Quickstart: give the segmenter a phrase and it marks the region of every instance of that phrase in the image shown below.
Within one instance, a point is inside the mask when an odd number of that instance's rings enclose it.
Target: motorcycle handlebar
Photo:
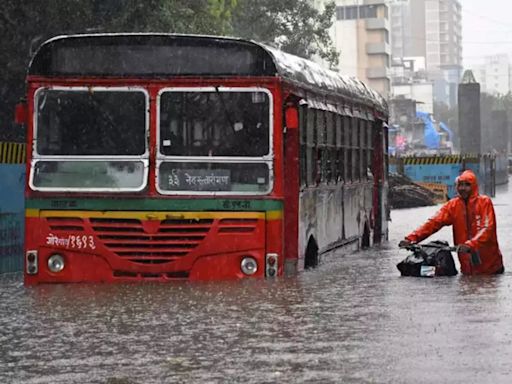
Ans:
[[[427,244],[409,244],[411,245],[403,246],[399,246],[399,247],[410,251],[421,250],[424,248],[435,248],[440,250],[444,250],[452,252],[458,252],[459,250],[459,246],[447,246],[443,245]]]

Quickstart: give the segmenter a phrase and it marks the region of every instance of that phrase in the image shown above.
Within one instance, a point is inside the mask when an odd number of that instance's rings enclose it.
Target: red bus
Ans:
[[[166,281],[178,279],[201,280],[273,277],[292,274],[317,265],[321,258],[336,249],[351,251],[379,242],[387,237],[387,141],[387,106],[383,98],[356,79],[339,75],[314,63],[254,42],[233,38],[164,34],[92,34],[55,37],[42,44],[32,59],[27,76],[26,114],[27,140],[26,222],[24,283]]]

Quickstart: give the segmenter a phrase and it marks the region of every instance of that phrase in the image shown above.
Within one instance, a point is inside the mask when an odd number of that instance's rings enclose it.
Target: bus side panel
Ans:
[[[299,249],[298,270],[303,270],[305,265],[306,251],[309,241],[311,240],[315,241],[318,236],[318,220],[321,219],[317,216],[316,207],[316,194],[314,189],[307,188],[300,192],[299,201],[299,243],[298,245]]]
[[[360,206],[361,205],[360,201],[361,197],[359,193],[359,189],[357,185],[348,183],[344,189],[344,215],[343,219],[345,226],[345,239],[351,239],[357,237],[359,234],[359,229],[360,227],[358,217]]]
[[[343,190],[340,188],[324,187],[317,191],[315,201],[315,207],[317,219],[316,237],[320,254],[321,253],[331,247],[342,239],[343,221]]]
[[[304,260],[309,241],[314,241],[318,247],[318,253],[327,256],[332,250],[341,254],[358,249],[362,242],[363,235],[367,230],[370,237],[373,226],[372,216],[373,198],[373,185],[369,182],[360,183],[351,183],[336,187],[323,186],[316,188],[308,188],[301,193],[300,198],[299,248],[300,258],[300,266],[304,268]]]
[[[364,244],[365,239],[363,239],[362,247],[369,246],[373,245],[373,240],[375,228],[374,212],[373,205],[374,201],[373,200],[373,180],[368,182],[364,183],[364,203],[362,212],[363,216],[360,223],[361,225],[360,232],[364,237],[367,231],[368,238],[366,240],[368,244]]]
[[[336,247],[343,242],[344,220],[343,207],[344,193],[343,188],[321,186],[317,188],[307,188],[301,192],[299,206],[299,252],[300,256],[299,267],[304,268],[308,246],[318,247],[318,254]]]
[[[343,243],[349,243],[358,241],[359,245],[362,245],[362,238],[365,234],[365,231],[369,231],[368,236],[373,228],[372,212],[373,200],[373,185],[368,182],[358,182],[360,183],[347,184],[344,189],[343,209],[344,234]]]

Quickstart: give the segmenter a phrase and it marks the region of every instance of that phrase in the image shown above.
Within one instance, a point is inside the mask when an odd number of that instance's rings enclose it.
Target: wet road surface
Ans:
[[[433,213],[439,207],[431,207],[392,211],[390,242],[380,248],[342,257],[293,278],[266,281],[125,285],[64,285],[24,288],[20,275],[0,276],[0,383],[102,383],[115,384],[170,383],[504,383],[512,383],[512,204],[512,187],[502,187],[494,200],[498,224],[498,235],[507,270],[503,276],[437,278],[433,279],[401,278],[395,266],[408,252],[395,248],[399,240]],[[451,240],[451,229],[444,229],[431,238]]]

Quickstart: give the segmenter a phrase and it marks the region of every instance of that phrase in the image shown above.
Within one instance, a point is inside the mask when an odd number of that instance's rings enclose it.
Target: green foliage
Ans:
[[[30,58],[41,42],[56,35],[78,33],[109,32],[165,32],[207,34],[217,35],[229,33],[231,29],[231,14],[238,0],[64,0],[3,0],[0,12],[0,49],[3,53],[0,57],[0,75],[3,80],[0,84],[0,96],[3,102],[0,106],[0,140],[22,140],[23,133],[12,125],[14,105],[24,94],[24,78]]]
[[[335,50],[329,35],[329,30],[332,25],[335,9],[334,2],[328,4],[322,12],[314,8],[309,0],[239,0],[233,16],[233,31],[235,35],[246,38],[274,45],[285,51],[302,57],[309,58],[317,55],[328,62],[332,67],[336,67],[338,63],[338,54]]]
[[[30,58],[39,45],[48,38],[63,34],[109,32],[154,32],[220,35],[235,35],[279,46],[283,50],[304,57],[320,56],[333,66],[337,65],[338,54],[334,50],[329,35],[329,29],[332,24],[335,7],[334,3],[327,5],[323,12],[317,11],[308,0],[97,0],[3,0],[0,12],[0,49],[2,53],[0,57],[0,97],[3,102],[0,106],[0,140],[23,140],[23,132],[16,131],[12,123],[14,104],[24,95],[24,78]]]

